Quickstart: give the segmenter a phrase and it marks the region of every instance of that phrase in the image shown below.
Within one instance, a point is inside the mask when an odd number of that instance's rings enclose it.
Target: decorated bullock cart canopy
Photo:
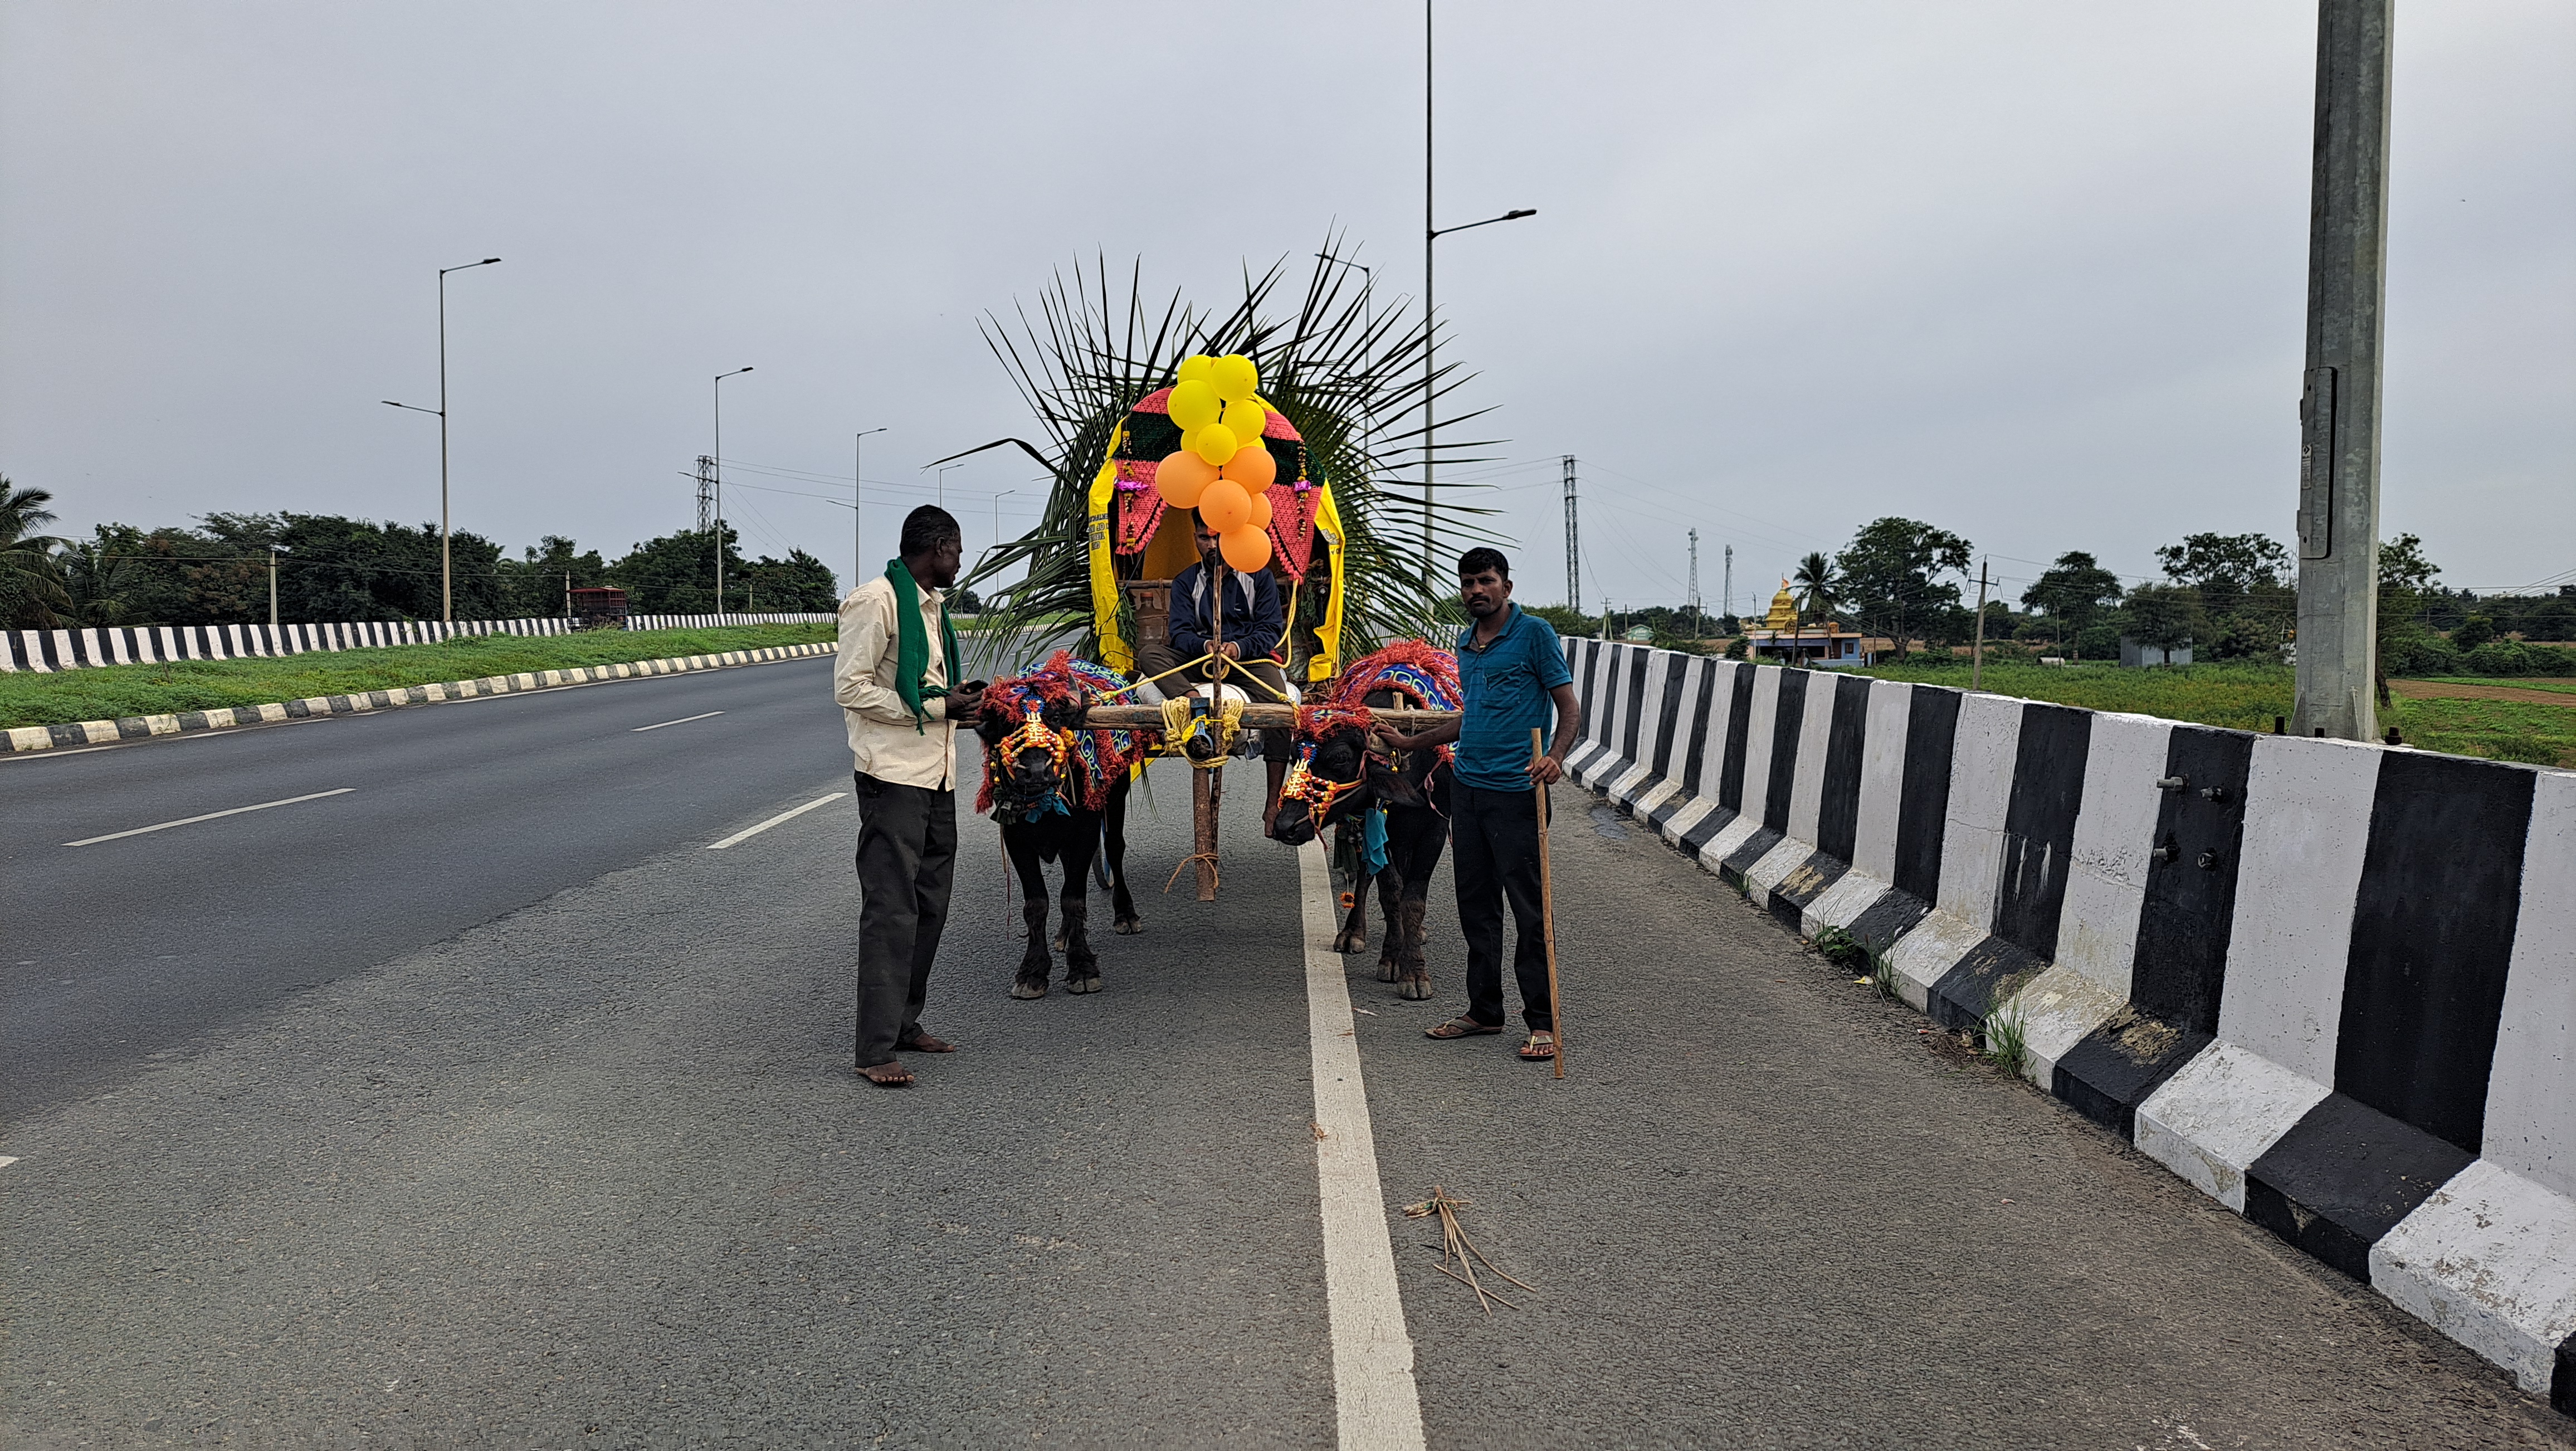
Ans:
[[[1258,375],[1247,396],[1260,416],[1239,444],[1257,443],[1271,470],[1252,487],[1262,549],[1256,562],[1247,536],[1229,535],[1225,552],[1236,567],[1270,569],[1289,617],[1282,649],[1292,680],[1317,683],[1385,641],[1424,634],[1450,571],[1425,557],[1429,520],[1421,486],[1424,405],[1466,380],[1450,363],[1424,379],[1425,324],[1399,304],[1378,305],[1331,240],[1289,306],[1285,262],[1245,279],[1241,298],[1219,313],[1171,297],[1154,311],[1142,299],[1140,263],[1117,298],[1104,266],[1076,267],[1009,322],[988,315],[983,333],[1037,419],[1042,441],[1006,437],[965,453],[1015,445],[1044,467],[1050,488],[1040,524],[986,557],[965,581],[993,601],[974,651],[982,667],[1007,670],[1058,645],[1123,672],[1164,628],[1171,579],[1197,557],[1190,513],[1170,500],[1197,496],[1158,477],[1194,431],[1172,416],[1185,362],[1240,358]],[[1436,515],[1443,553],[1467,544],[1478,509],[1442,503]],[[1472,462],[1480,443],[1442,440],[1440,464]],[[1234,423],[1239,387],[1227,393],[1225,423]],[[1206,401],[1182,389],[1184,415]]]

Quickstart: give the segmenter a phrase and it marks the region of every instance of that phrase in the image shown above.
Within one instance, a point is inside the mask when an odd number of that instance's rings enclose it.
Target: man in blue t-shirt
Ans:
[[[1560,640],[1551,625],[1513,606],[1508,560],[1498,550],[1479,547],[1458,561],[1462,602],[1476,623],[1460,633],[1454,650],[1465,699],[1462,720],[1393,742],[1406,751],[1456,741],[1451,809],[1454,878],[1462,933],[1468,946],[1468,1013],[1427,1031],[1438,1040],[1500,1033],[1506,1020],[1501,983],[1502,908],[1508,898],[1517,931],[1513,963],[1529,1034],[1519,1051],[1522,1058],[1544,1062],[1556,1054],[1546,958],[1535,786],[1555,783],[1582,727],[1581,710]],[[1553,731],[1547,751],[1533,762],[1532,731],[1546,731],[1553,715]]]

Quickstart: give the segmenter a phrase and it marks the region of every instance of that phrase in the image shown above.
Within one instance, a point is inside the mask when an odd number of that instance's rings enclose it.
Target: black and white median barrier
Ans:
[[[426,643],[486,635],[545,636],[575,633],[576,621],[563,618],[524,618],[486,621],[410,621],[267,625],[263,624],[111,627],[0,631],[0,671],[51,672],[110,665],[209,659],[259,658]],[[708,628],[749,624],[834,622],[834,614],[779,613],[710,615],[641,615],[625,622],[628,629]]]
[[[833,654],[836,644],[824,642],[577,668],[548,670],[247,706],[9,729],[0,733],[0,754],[79,748],[334,715],[342,715],[633,678],[657,676]]]
[[[1905,1000],[1947,1028],[2018,1027],[2027,1078],[2236,1211],[2380,1292],[2576,1415],[2576,774],[2378,746],[2237,732],[1928,686],[1687,656],[1620,643],[1574,639],[1567,646],[1587,715],[1572,773],[1806,936],[1838,927],[1882,959]]]

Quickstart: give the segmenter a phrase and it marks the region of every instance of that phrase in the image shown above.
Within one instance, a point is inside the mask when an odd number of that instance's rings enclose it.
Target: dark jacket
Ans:
[[[1279,645],[1285,625],[1277,584],[1267,569],[1253,572],[1227,571],[1223,620],[1223,640],[1241,645],[1241,656],[1247,660],[1270,655]],[[1169,639],[1182,661],[1196,660],[1208,652],[1210,632],[1204,563],[1186,566],[1173,581],[1168,622]]]

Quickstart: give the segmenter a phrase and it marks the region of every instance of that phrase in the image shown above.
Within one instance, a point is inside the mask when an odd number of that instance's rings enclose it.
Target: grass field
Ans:
[[[202,710],[511,674],[833,640],[837,629],[831,622],[625,632],[603,631],[563,636],[476,635],[438,643],[265,658],[111,666],[46,674],[0,673],[0,728]]]
[[[2278,665],[2208,664],[2156,669],[2124,669],[2108,665],[1989,664],[1982,687],[1991,692],[2100,710],[2122,711],[2240,730],[2267,732],[2292,710],[2293,670]],[[2546,765],[2576,766],[2576,693],[2567,705],[2485,700],[2395,700],[2380,712],[2383,726],[2395,726],[2406,742],[2429,750]],[[1877,677],[1966,688],[1971,672],[1965,662],[1916,661],[1872,667],[1864,673]],[[2533,681],[2465,679],[2459,683],[2528,686]]]

